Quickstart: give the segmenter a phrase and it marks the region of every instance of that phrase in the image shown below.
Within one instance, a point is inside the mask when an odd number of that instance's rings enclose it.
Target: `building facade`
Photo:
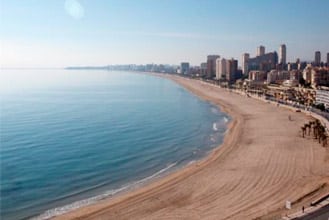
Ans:
[[[234,82],[237,78],[238,66],[238,61],[232,58],[231,60],[226,60],[226,80],[230,83]]]
[[[315,54],[314,64],[317,66],[319,66],[321,63],[321,52],[320,51],[316,51]]]
[[[283,44],[281,46],[280,44],[279,53],[279,63],[283,65],[284,68],[286,64],[286,46],[287,45]]]
[[[180,66],[181,75],[182,74],[189,74],[190,66],[188,62],[182,62]]]
[[[265,53],[265,47],[261,45],[261,47],[260,45],[257,49],[257,56],[263,56]]]
[[[323,86],[329,86],[329,69],[327,68],[320,68],[314,67],[316,68],[311,68],[311,83],[312,87]]]
[[[207,71],[207,63],[201,63],[200,66],[200,73],[202,76],[206,75]]]
[[[276,68],[276,66],[278,62],[278,56],[276,52],[272,52],[253,58],[249,58],[248,63],[248,71],[255,70],[265,71],[269,71]]]
[[[325,108],[328,109],[329,109],[329,88],[321,88],[317,90],[316,91],[316,104],[324,104]]]
[[[242,56],[242,72],[244,75],[248,75],[248,70],[249,72],[248,67],[248,63],[250,56],[250,54],[248,53],[244,53]]]
[[[254,81],[262,81],[266,80],[266,73],[265,71],[253,70],[254,71],[249,71],[249,80]]]
[[[226,59],[222,58],[218,58],[216,61],[216,79],[221,79],[224,74],[226,77]]]
[[[310,64],[305,68],[304,67],[303,74],[303,79],[304,79],[306,83],[311,83],[312,78],[311,74],[312,74],[311,72],[312,68]]]
[[[274,83],[281,84],[282,84],[282,82],[286,80],[290,80],[290,73],[289,71],[285,71],[271,70],[267,75],[267,83],[270,84]]]
[[[215,76],[216,72],[216,60],[221,57],[218,55],[208,55],[207,58],[207,77],[209,78],[213,78]]]

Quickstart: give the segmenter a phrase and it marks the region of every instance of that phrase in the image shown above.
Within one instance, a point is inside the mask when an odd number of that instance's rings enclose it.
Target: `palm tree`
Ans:
[[[314,123],[315,122],[311,121],[308,123],[309,130],[308,135],[310,135],[311,130]]]
[[[320,133],[321,137],[320,135],[321,139],[322,140],[323,140],[325,135],[325,129],[323,125],[321,125],[320,128]],[[320,142],[320,137],[319,139],[319,144]]]
[[[305,129],[309,128],[308,129],[308,135],[310,135],[311,125],[309,123],[307,124],[308,123],[304,124]]]
[[[302,131],[302,136],[304,139],[305,132],[306,134],[306,129],[305,125],[301,127]]]
[[[323,136],[323,140],[322,144],[323,142],[323,147],[326,147],[327,145],[327,137],[329,136],[325,135]]]
[[[321,139],[323,148],[325,146],[325,142],[326,136],[323,132],[323,134],[321,134]]]
[[[319,135],[320,127],[320,126],[316,121],[315,124],[313,127],[313,132],[315,139],[317,139]]]

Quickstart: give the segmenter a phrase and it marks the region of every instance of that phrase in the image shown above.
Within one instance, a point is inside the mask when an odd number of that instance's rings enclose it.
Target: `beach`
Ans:
[[[95,204],[81,208],[57,217],[53,219],[257,219],[276,219],[286,214],[300,209],[322,195],[329,193],[329,148],[324,148],[309,135],[302,139],[300,126],[309,121],[312,117],[238,94],[195,80],[174,76],[165,76],[174,81],[201,98],[211,102],[230,115],[232,119],[222,145],[214,150],[210,155],[203,159],[152,183],[114,198],[106,199]],[[287,200],[292,202],[292,210],[287,211],[284,207]]]

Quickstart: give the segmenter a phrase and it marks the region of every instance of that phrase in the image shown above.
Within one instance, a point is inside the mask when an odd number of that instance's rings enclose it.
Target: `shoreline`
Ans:
[[[236,212],[237,208],[231,210],[217,209],[216,204],[209,201],[205,202],[209,206],[204,210],[211,210],[210,214],[203,210],[193,211],[186,211],[185,208],[193,206],[201,200],[207,200],[207,195],[211,197],[211,193],[199,193],[193,188],[194,182],[198,180],[198,176],[203,176],[209,179],[214,172],[213,167],[222,167],[223,171],[228,172],[236,171],[234,162],[228,163],[229,157],[240,155],[243,149],[240,143],[245,136],[246,125],[250,119],[228,101],[212,97],[211,93],[218,90],[228,96],[235,96],[219,88],[213,88],[209,85],[202,85],[202,83],[191,79],[183,79],[176,76],[160,75],[154,74],[174,81],[197,96],[214,104],[231,117],[224,139],[221,145],[213,150],[209,155],[193,164],[187,166],[147,185],[117,197],[106,199],[95,204],[78,209],[60,216],[55,217],[55,219],[73,219],[77,218],[90,219],[106,218],[127,219],[133,217],[138,219],[159,218],[166,216],[170,218],[188,217],[193,219],[197,219],[201,216],[211,219],[216,219],[220,218],[219,213],[223,218],[250,217],[260,217],[273,214],[281,213],[283,204],[278,205],[278,200],[275,206],[259,210],[255,213],[249,214],[242,211]],[[212,184],[207,191],[221,192],[215,197],[224,200],[227,196],[224,192],[231,193],[235,191],[226,184],[222,184],[218,181],[218,186]],[[318,181],[313,181],[313,183],[304,187],[296,193],[292,193],[297,200],[305,188],[312,189],[316,186]],[[173,208],[172,205],[176,213],[171,213],[163,214],[162,209]],[[226,176],[232,178],[232,185],[234,182],[234,178],[243,177],[245,176],[240,174],[235,176],[234,173]],[[328,184],[328,172],[324,172],[324,177],[320,180]],[[250,188],[250,183],[244,184],[239,181],[236,187],[240,186]],[[257,178],[265,173],[260,172],[256,173]],[[188,194],[197,194],[195,198],[191,198]],[[256,203],[253,208],[263,205]],[[327,186],[319,194],[323,191],[329,191]],[[256,102],[258,101],[249,99],[248,102]],[[157,207],[152,207],[153,203],[157,203]],[[229,188],[225,190],[221,190],[222,187]],[[246,199],[246,201],[252,202],[252,199]],[[324,168],[329,167],[326,162]],[[227,166],[234,166],[227,170]],[[205,88],[206,92],[199,90]],[[262,199],[262,202],[269,201],[268,200]],[[181,189],[184,184],[186,189]],[[247,99],[240,96],[239,99]],[[231,201],[237,200],[232,197]],[[252,209],[249,204],[248,210]],[[126,213],[127,207],[130,212]],[[276,108],[271,105],[271,109]],[[308,116],[302,116],[303,119]],[[287,183],[282,184],[287,186]]]
[[[216,109],[224,114],[217,119],[217,120],[221,119],[225,120],[225,132],[222,133],[223,135],[220,141],[216,143],[204,150],[196,153],[197,156],[195,158],[187,160],[188,159],[179,160],[171,164],[168,164],[164,167],[156,171],[150,175],[124,184],[118,188],[108,189],[105,191],[100,191],[100,194],[90,195],[83,199],[77,200],[73,202],[48,209],[36,215],[31,215],[26,218],[29,219],[52,219],[69,213],[83,208],[87,206],[91,206],[96,204],[100,202],[111,200],[138,190],[161,180],[166,178],[174,173],[179,172],[187,167],[191,166],[205,160],[212,154],[214,150],[222,146],[225,137],[228,130],[228,127],[231,121],[231,117],[220,109],[216,104],[208,102],[211,106],[209,107]],[[173,81],[161,75],[152,74],[146,73],[140,73],[138,74],[154,77],[160,77],[166,80]],[[182,89],[186,90],[186,92],[200,100],[204,101],[195,94],[187,90],[183,86]],[[202,146],[204,149],[204,145],[199,145]],[[178,83],[173,82],[174,84]]]

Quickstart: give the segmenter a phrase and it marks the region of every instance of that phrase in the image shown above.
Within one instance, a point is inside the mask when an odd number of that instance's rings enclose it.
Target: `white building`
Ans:
[[[279,53],[279,63],[283,64],[284,66],[286,63],[286,46],[287,45],[283,44],[281,46],[280,44]]]
[[[267,75],[267,82],[268,84],[275,83],[280,83],[284,81],[285,80],[289,80],[290,78],[290,72],[288,71],[283,71],[271,70]]]
[[[244,75],[247,75],[248,73],[248,62],[250,55],[251,54],[245,53],[242,55],[242,71]]]
[[[304,79],[306,83],[311,83],[312,77],[312,72],[311,74],[312,68],[312,67],[309,63],[307,66],[303,71],[303,79]]]
[[[316,90],[316,104],[318,104],[323,103],[326,109],[328,109],[329,107],[329,88],[323,89],[324,88]]]
[[[266,72],[264,71],[260,71],[256,70],[254,71],[250,71],[249,74],[249,80],[254,81],[264,81],[266,78]]]
[[[222,78],[222,75],[226,75],[226,59],[222,58],[218,58],[217,60],[216,58],[216,79],[218,79]]]

